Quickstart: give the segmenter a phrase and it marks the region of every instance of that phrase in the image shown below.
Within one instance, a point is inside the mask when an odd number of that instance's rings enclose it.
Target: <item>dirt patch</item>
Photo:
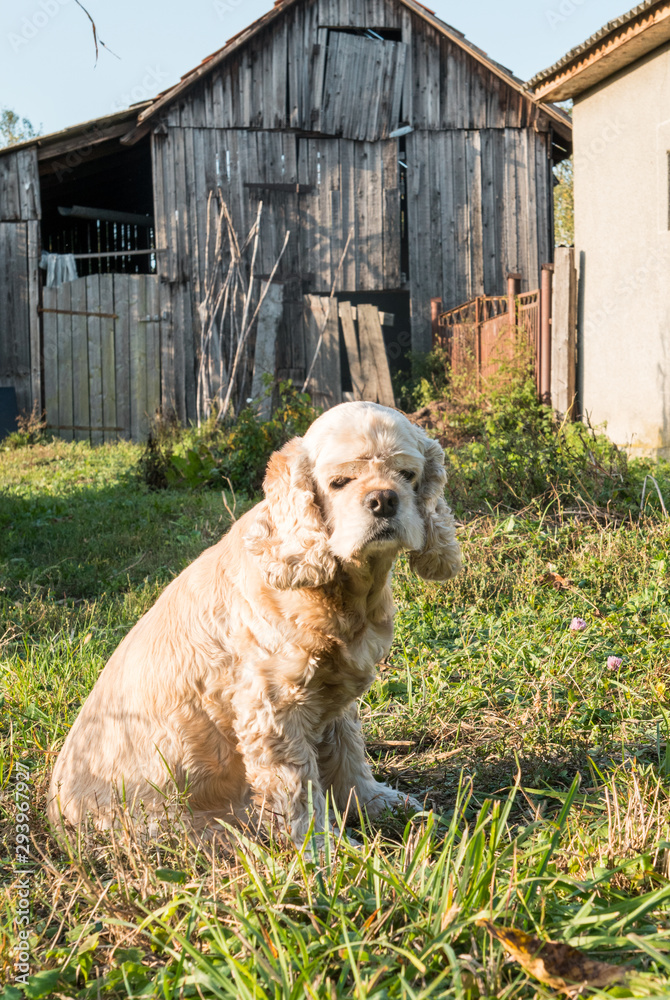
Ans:
[[[446,400],[432,402],[413,413],[407,415],[409,420],[432,433],[444,448],[455,449],[476,439],[478,435],[468,426],[468,416],[470,411],[465,407]]]

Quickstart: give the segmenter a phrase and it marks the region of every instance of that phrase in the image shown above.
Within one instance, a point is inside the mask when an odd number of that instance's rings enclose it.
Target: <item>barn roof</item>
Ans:
[[[38,157],[52,157],[67,149],[111,138],[118,138],[125,143],[133,143],[149,131],[149,123],[153,117],[245,45],[263,29],[281,16],[286,10],[302,0],[275,0],[273,8],[226,42],[224,46],[202,60],[200,64],[182,76],[178,83],[158,94],[154,99],[134,105],[127,109],[0,149],[0,156],[31,146],[38,146]],[[436,17],[433,11],[415,0],[398,0],[403,6],[412,11],[518,92],[528,99],[537,103],[536,95],[528,92],[526,84],[509,70],[491,58],[481,49],[466,39],[464,34]],[[557,133],[569,143],[572,127],[570,118],[565,112],[551,104],[545,104],[543,109],[550,118]]]
[[[526,85],[539,101],[562,100],[575,97],[670,40],[670,0],[645,0],[626,13],[608,23],[579,45],[575,47],[554,64],[534,76]]]
[[[243,47],[263,29],[277,19],[289,8],[302,0],[275,0],[273,8],[226,42],[224,46],[207,57],[196,67],[184,75],[178,83],[157,96],[150,106],[138,115],[138,130],[127,138],[131,141],[142,134],[147,122],[157,113],[183,94],[186,90]],[[412,11],[491,71],[509,86],[533,101],[535,96],[527,92],[526,85],[509,70],[491,58],[481,49],[466,39],[464,34],[439,19],[434,12],[415,0],[398,0],[403,6]],[[565,140],[571,141],[571,119],[563,110],[547,104],[544,109],[551,119],[556,130]]]
[[[151,101],[144,101],[117,112],[70,126],[58,131],[0,148],[0,156],[35,146],[38,151],[38,159],[63,155],[72,150],[84,146],[93,146],[110,139],[119,138],[126,134],[136,121],[138,113],[150,105]]]

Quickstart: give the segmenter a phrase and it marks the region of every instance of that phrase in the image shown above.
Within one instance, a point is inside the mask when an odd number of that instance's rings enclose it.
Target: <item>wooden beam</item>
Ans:
[[[98,221],[103,221],[142,226],[150,228],[154,228],[154,219],[152,215],[117,211],[104,208],[98,208],[76,205],[70,207],[58,206],[58,213],[63,217],[70,217]]]
[[[129,146],[133,145],[149,133],[152,129],[151,124],[147,123],[132,129],[120,137],[120,144]]]
[[[68,153],[89,148],[119,137],[128,131],[128,122],[102,128],[94,124],[88,131],[81,133],[74,137],[42,147],[38,147],[37,154],[39,161],[49,160]]]
[[[264,191],[262,190],[302,194],[308,194],[314,191],[314,185],[295,183],[286,183],[278,182],[274,183],[266,182],[250,182],[246,181],[242,183],[246,189]]]
[[[143,249],[119,251],[99,252],[91,253],[73,254],[74,260],[83,259],[100,259],[116,257],[123,257],[139,255],[150,255],[163,253],[167,252],[165,248]]]
[[[574,260],[574,247],[556,247],[555,254],[551,335],[551,398],[554,409],[561,415],[567,415],[571,420],[576,418],[576,340],[577,318],[577,277]]]

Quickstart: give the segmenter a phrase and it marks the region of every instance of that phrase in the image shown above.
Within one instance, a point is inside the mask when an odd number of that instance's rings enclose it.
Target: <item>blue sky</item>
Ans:
[[[90,22],[74,0],[2,0],[0,11],[0,107],[9,107],[49,132],[127,107],[131,103],[154,96],[272,6],[272,0],[84,0],[102,39],[119,58],[102,49],[96,66]],[[553,62],[608,21],[629,9],[630,0],[521,0],[460,0],[427,0],[438,16],[465,33],[469,39],[525,80]]]

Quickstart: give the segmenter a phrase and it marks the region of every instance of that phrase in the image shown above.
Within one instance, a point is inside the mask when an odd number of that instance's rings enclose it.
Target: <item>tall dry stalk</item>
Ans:
[[[197,417],[199,426],[214,414],[220,420],[230,413],[239,413],[245,397],[245,375],[253,365],[253,358],[249,357],[249,339],[269,287],[274,277],[289,240],[290,232],[286,231],[282,247],[269,276],[262,286],[258,296],[254,289],[255,271],[260,241],[263,202],[259,202],[256,218],[243,242],[239,240],[228,206],[218,193],[211,190],[208,199],[205,262],[204,298],[199,307],[201,325],[200,350],[197,385]],[[213,251],[210,255],[213,218],[215,226]]]

